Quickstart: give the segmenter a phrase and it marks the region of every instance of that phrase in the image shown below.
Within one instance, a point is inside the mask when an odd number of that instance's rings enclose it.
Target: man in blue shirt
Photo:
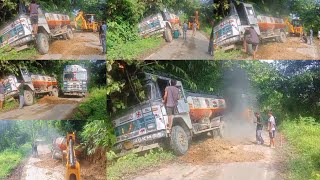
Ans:
[[[100,38],[103,50],[102,54],[106,54],[106,35],[107,27],[105,21],[103,21],[101,26],[100,29],[100,33],[99,31],[100,37]]]

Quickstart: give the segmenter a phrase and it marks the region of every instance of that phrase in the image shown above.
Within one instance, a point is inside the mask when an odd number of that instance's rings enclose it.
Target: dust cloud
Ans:
[[[224,97],[226,101],[227,108],[225,117],[224,118],[225,126],[225,130],[224,134],[225,138],[234,140],[245,141],[251,139],[255,136],[255,128],[256,126],[255,121],[254,112],[258,111],[258,105],[256,99],[256,94],[254,89],[251,85],[247,74],[237,63],[228,69],[224,71],[223,81],[224,83]]]

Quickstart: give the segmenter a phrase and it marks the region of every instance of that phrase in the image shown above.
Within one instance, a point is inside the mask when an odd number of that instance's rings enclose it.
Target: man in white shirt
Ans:
[[[275,139],[274,141],[275,135],[275,130],[276,124],[274,116],[273,116],[271,111],[269,111],[268,114],[269,117],[268,122],[268,128],[270,140],[270,146],[271,148],[275,148]]]

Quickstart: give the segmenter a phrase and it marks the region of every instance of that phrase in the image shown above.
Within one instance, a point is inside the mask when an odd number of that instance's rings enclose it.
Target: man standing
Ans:
[[[247,28],[246,28],[245,32],[244,36],[245,35],[243,43],[245,53],[246,51],[247,53],[247,44],[252,44],[253,54],[253,59],[256,59],[256,54],[258,47],[258,46],[260,42],[258,34],[256,32],[252,26]]]
[[[186,20],[183,25],[183,39],[186,40],[186,38],[188,26],[186,22]]]
[[[104,54],[102,55],[106,54],[106,34],[107,28],[106,23],[107,22],[103,21],[101,26],[100,28],[99,35],[100,33],[100,38],[103,50],[102,54]]]
[[[275,148],[275,139],[274,141],[275,135],[275,130],[276,124],[274,116],[273,116],[271,111],[269,111],[268,114],[269,117],[268,122],[268,128],[270,140],[270,146],[271,148]]]
[[[37,143],[35,140],[32,144],[32,153],[34,157],[38,157],[37,144]]]
[[[257,144],[264,144],[264,141],[262,137],[263,123],[262,124],[260,113],[256,112],[255,111],[256,123],[257,123],[256,130],[256,138]]]
[[[197,27],[197,24],[194,20],[192,27],[193,31],[193,38],[195,35]]]
[[[211,22],[212,30],[210,36],[209,45],[208,49],[208,53],[212,55],[213,56],[214,51],[213,46],[213,42],[214,38],[213,40],[214,32],[214,21]]]
[[[4,80],[2,79],[0,79],[0,110],[3,109],[3,106],[5,98],[5,91]]]
[[[309,44],[312,45],[313,43],[313,31],[314,30],[310,29],[310,40]]]
[[[19,90],[19,100],[20,104],[19,105],[19,109],[22,109],[24,105],[24,89],[25,91],[24,87],[25,83],[24,85],[24,80],[22,80],[21,83],[18,88]]]
[[[176,80],[171,80],[171,85],[166,87],[165,89],[165,93],[163,99],[164,104],[165,104],[168,117],[168,129],[171,130],[172,126],[172,115],[174,115],[178,103],[179,97],[179,90],[176,86]]]
[[[40,5],[36,4],[35,0],[32,0],[29,6],[30,17],[33,30],[33,34],[36,35],[37,35],[38,29],[38,10],[39,6]]]

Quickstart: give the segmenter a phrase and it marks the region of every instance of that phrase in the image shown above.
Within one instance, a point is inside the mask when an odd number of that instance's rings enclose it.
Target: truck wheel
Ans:
[[[24,93],[24,104],[27,106],[29,106],[33,104],[34,100],[33,92],[29,90],[25,90]]]
[[[171,137],[171,141],[170,143],[173,150],[176,155],[180,156],[185,154],[188,150],[189,146],[188,137],[186,133],[182,127],[180,126],[174,126],[172,129]]]
[[[249,55],[253,55],[253,51],[252,44],[247,44],[247,52]]]
[[[73,32],[71,28],[67,28],[67,32],[66,35],[68,39],[73,39]]]
[[[280,33],[279,40],[281,43],[285,43],[286,41],[286,36],[285,32],[281,31]]]
[[[171,42],[173,39],[171,29],[167,28],[164,32],[165,34],[165,38],[166,42]]]
[[[49,50],[49,41],[47,35],[46,35],[43,33],[38,33],[36,40],[36,43],[37,49],[39,52],[39,53],[43,55],[43,54],[47,54]]]
[[[52,94],[54,97],[58,97],[59,96],[59,92],[57,88],[53,88],[52,90]]]

